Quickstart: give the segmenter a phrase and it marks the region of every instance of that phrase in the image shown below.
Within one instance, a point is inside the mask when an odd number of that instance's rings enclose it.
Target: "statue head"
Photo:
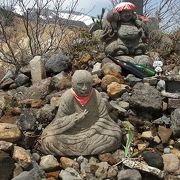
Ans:
[[[75,91],[78,96],[88,96],[90,93],[92,89],[93,81],[92,75],[88,71],[84,70],[79,70],[75,71],[75,72],[72,77],[72,87],[74,91]]]
[[[122,11],[119,13],[121,21],[126,22],[128,22],[134,20],[136,17],[136,15],[134,11],[131,11],[127,10],[129,11],[123,10],[125,11]]]

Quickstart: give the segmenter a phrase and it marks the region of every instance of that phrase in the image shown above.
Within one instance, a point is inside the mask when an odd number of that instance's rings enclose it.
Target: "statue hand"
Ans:
[[[78,121],[83,120],[88,113],[88,110],[86,108],[84,111],[77,115],[77,120],[75,121]]]

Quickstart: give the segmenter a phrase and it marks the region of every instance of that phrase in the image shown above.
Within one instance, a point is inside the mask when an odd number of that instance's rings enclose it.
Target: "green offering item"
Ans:
[[[136,67],[143,71],[146,76],[151,77],[149,76],[153,76],[157,73],[156,72],[153,68],[149,67],[145,66],[147,65],[139,64],[135,64]]]

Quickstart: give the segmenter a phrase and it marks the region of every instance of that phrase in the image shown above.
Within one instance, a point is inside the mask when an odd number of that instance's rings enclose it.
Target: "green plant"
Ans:
[[[133,139],[133,134],[130,128],[127,128],[125,129],[127,133],[126,136],[127,140],[126,141],[126,145],[124,146],[123,144],[123,146],[125,153],[125,158],[127,158],[131,156],[130,151],[131,146]]]
[[[103,17],[105,12],[105,8],[102,8],[101,13],[100,15],[97,15],[97,18],[92,17],[92,19],[95,25],[96,23],[101,30],[102,28]]]

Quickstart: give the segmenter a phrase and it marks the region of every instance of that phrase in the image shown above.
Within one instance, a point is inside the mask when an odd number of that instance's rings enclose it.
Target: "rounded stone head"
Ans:
[[[92,75],[88,71],[84,70],[76,70],[72,77],[72,87],[74,91],[75,91],[78,96],[88,96],[90,93],[92,89],[93,81]]]

